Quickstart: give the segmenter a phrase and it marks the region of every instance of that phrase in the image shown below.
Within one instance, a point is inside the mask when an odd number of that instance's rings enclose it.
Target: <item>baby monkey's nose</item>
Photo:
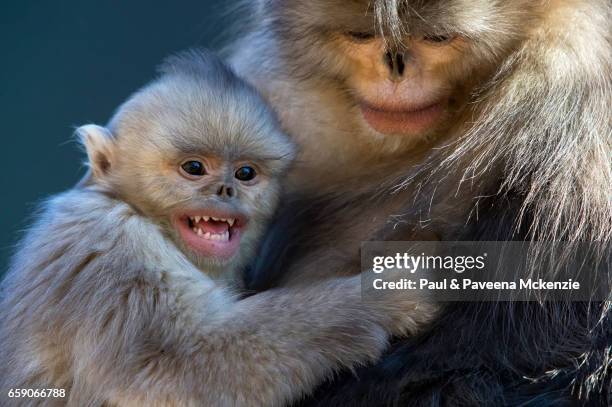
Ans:
[[[235,196],[235,190],[232,186],[224,184],[222,184],[218,187],[217,194],[218,196],[231,198]]]

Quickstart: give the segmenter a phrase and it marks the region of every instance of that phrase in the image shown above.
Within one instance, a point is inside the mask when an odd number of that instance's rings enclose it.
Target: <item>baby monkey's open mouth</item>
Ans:
[[[232,231],[232,229],[236,222],[236,218],[219,218],[206,215],[202,216],[197,215],[188,217],[189,226],[193,231],[197,235],[204,239],[223,241],[229,241]]]
[[[241,215],[229,213],[213,212],[203,212],[195,213],[182,214],[177,217],[175,221],[176,226],[182,238],[188,247],[201,256],[221,258],[230,258],[236,253],[239,247],[241,232],[246,223],[246,219]]]

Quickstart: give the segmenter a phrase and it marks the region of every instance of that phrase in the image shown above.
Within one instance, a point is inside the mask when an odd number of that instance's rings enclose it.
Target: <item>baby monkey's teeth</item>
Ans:
[[[216,241],[229,241],[229,232],[225,232],[221,233],[220,234],[207,232],[205,233],[199,228],[193,228],[194,232],[200,237],[204,239]]]
[[[208,216],[190,216],[189,219],[194,225],[198,223],[202,220],[205,222],[209,222],[211,220],[219,222],[226,222],[231,227],[235,224],[236,220],[235,218],[219,218]]]
[[[201,238],[209,240],[225,242],[229,241],[230,237],[230,232],[229,228],[234,226],[236,222],[236,218],[218,218],[210,216],[199,215],[197,216],[189,216],[189,225],[194,234]],[[225,222],[229,225],[228,230],[220,233],[203,232],[205,231],[199,226],[203,225],[199,221],[208,222],[212,220],[218,222]]]
[[[229,239],[229,232],[223,232],[225,233],[217,234],[212,234],[210,237],[211,240],[220,241],[228,241]]]

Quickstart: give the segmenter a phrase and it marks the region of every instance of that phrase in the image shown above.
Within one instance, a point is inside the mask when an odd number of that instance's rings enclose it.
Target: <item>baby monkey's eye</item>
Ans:
[[[194,160],[190,160],[185,162],[181,165],[181,169],[187,174],[191,176],[202,176],[206,174],[205,167],[203,163],[199,161]]]
[[[249,166],[244,166],[239,168],[238,168],[235,173],[235,178],[241,181],[248,181],[253,180],[256,176],[257,175],[255,169]]]

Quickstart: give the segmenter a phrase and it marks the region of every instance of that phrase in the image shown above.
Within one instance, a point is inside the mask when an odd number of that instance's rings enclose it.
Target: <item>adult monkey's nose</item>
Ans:
[[[404,53],[399,51],[393,50],[387,50],[383,56],[383,60],[385,64],[389,70],[390,75],[393,80],[398,80],[402,78],[405,68],[405,57]]]

